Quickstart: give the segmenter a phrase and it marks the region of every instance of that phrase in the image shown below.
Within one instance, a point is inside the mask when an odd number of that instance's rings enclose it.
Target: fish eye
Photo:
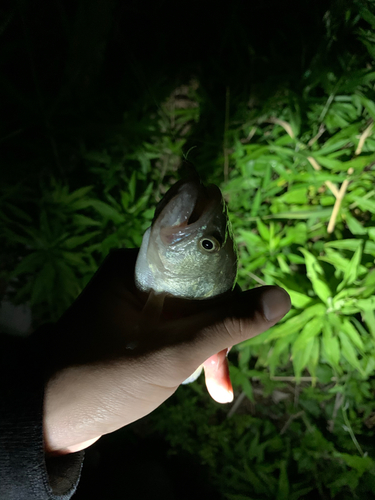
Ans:
[[[199,243],[202,249],[210,253],[217,251],[220,249],[220,245],[216,238],[212,237],[202,237]]]

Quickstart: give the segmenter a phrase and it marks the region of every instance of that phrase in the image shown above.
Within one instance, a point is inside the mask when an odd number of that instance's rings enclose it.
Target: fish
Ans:
[[[219,187],[213,184],[204,186],[197,174],[175,183],[157,205],[151,226],[144,233],[135,268],[135,282],[138,289],[143,292],[162,293],[185,299],[203,300],[218,296],[233,289],[236,282],[238,263],[237,249],[228,215],[228,208]],[[197,379],[203,369],[201,365],[183,384],[190,383]]]

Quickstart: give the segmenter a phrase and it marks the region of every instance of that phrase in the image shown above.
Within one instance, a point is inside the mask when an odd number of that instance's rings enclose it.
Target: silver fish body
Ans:
[[[214,185],[204,187],[198,178],[191,180],[177,182],[166,194],[157,206],[151,227],[146,230],[138,256],[135,271],[135,281],[138,288],[146,293],[151,291],[168,293],[176,297],[188,299],[206,299],[226,292],[234,288],[237,272],[237,251],[233,238],[226,205],[219,188]],[[201,365],[183,384],[187,384],[196,380],[202,371]]]
[[[166,292],[177,297],[189,299],[203,299],[216,296],[233,288],[235,283],[237,271],[237,253],[228,216],[226,205],[219,188],[214,185],[205,186],[197,179],[177,182],[166,194],[157,207],[152,225],[144,234],[136,265],[135,274],[136,286],[143,291]]]

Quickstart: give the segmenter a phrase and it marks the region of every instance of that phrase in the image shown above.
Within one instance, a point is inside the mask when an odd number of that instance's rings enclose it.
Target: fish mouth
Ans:
[[[214,202],[214,195],[216,194],[214,188],[217,187],[213,185],[209,185],[206,187],[201,183],[197,192],[195,203],[192,211],[187,222],[187,225],[191,225],[199,221],[207,210]]]
[[[156,208],[154,218],[152,224],[152,228],[160,230],[160,235],[164,243],[169,245],[175,243],[191,235],[211,218],[213,213],[222,203],[222,198],[221,193],[218,187],[214,185],[209,185],[205,187],[199,180],[193,180],[185,181],[179,181],[169,190],[163,199]]]

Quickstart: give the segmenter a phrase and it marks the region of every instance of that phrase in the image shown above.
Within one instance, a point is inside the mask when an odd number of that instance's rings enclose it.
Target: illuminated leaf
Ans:
[[[324,303],[328,304],[328,298],[332,296],[332,293],[327,284],[325,283],[323,270],[316,257],[304,248],[300,248],[301,253],[304,255],[307,272],[307,276],[310,280],[312,284],[314,290],[317,295]]]
[[[341,290],[348,285],[352,284],[356,280],[358,276],[359,270],[362,254],[362,243],[357,249],[354,254],[346,270],[342,281],[337,288],[337,292]]]
[[[269,332],[270,332],[264,342],[270,342],[271,340],[281,338],[292,334],[301,331],[310,320],[318,316],[323,316],[326,312],[326,307],[322,304],[316,304],[311,306],[306,309],[301,313],[289,319],[283,323],[279,325],[274,326]]]
[[[341,345],[342,355],[352,367],[359,371],[362,375],[364,374],[360,363],[357,357],[356,351],[348,337],[345,332],[340,332],[339,334]]]
[[[265,224],[260,220],[259,221],[258,219],[257,224],[258,231],[263,240],[268,241],[270,240],[270,234],[269,230]]]
[[[345,319],[344,318],[342,325],[342,330],[347,334],[351,341],[356,347],[359,351],[363,352],[364,350],[364,345],[362,340],[357,330],[356,329],[349,320]]]
[[[325,322],[323,326],[323,333],[321,341],[322,345],[323,354],[328,363],[337,371],[342,374],[342,372],[340,365],[339,366],[341,354],[340,344],[337,337],[333,335],[332,328],[329,322]]]

